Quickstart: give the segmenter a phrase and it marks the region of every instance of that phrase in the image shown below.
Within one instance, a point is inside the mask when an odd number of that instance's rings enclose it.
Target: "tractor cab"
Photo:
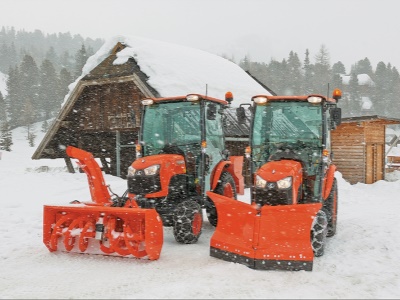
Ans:
[[[185,97],[146,99],[142,101],[143,107],[141,130],[139,134],[139,147],[137,153],[137,157],[147,157],[162,154],[176,154],[181,155],[185,158],[186,173],[191,184],[198,191],[202,191],[201,194],[205,195],[205,187],[210,185],[210,180],[211,172],[220,161],[229,159],[225,150],[225,143],[222,125],[222,111],[227,102],[208,97],[192,94]],[[152,166],[153,170],[158,167]]]
[[[267,204],[271,205],[320,202],[322,190],[322,179],[331,161],[331,144],[330,131],[340,123],[340,109],[336,108],[336,101],[320,95],[311,95],[309,96],[255,96],[251,99],[254,103],[253,109],[254,115],[251,130],[251,141],[249,157],[251,157],[251,172],[255,177],[255,190],[252,194],[252,201],[262,205]],[[299,193],[291,194],[292,188],[299,189]]]

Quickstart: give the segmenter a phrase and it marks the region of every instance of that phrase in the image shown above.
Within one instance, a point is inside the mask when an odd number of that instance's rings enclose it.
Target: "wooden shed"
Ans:
[[[140,100],[147,97],[159,97],[157,91],[147,84],[145,74],[143,74],[134,59],[130,59],[124,64],[114,66],[113,62],[116,58],[116,53],[125,47],[119,42],[107,58],[77,83],[68,100],[63,107],[59,114],[34,153],[31,159],[52,158],[65,158],[67,165],[71,171],[71,163],[65,152],[65,146],[70,145],[84,149],[101,160],[103,168],[106,173],[124,176],[127,168],[134,158],[133,144],[136,142],[140,119]],[[132,114],[137,114],[136,123],[132,124]]]
[[[332,150],[334,154],[333,161],[342,175],[344,179],[352,184],[359,182],[368,184],[385,179],[385,137],[386,125],[400,124],[400,119],[389,118],[375,115],[371,116],[367,116],[343,118],[341,123],[336,129],[332,131]]]
[[[46,159],[64,158],[70,172],[74,171],[70,159],[66,154],[65,149],[67,145],[75,146],[90,152],[101,161],[103,170],[107,173],[125,178],[128,167],[135,158],[134,145],[137,141],[140,122],[141,99],[152,97],[165,97],[185,95],[189,93],[207,94],[217,98],[223,98],[228,86],[233,87],[241,86],[241,90],[237,92],[235,98],[239,97],[247,102],[254,93],[270,93],[237,65],[221,57],[198,50],[191,51],[185,46],[179,53],[179,48],[164,43],[159,44],[155,41],[148,42],[141,39],[134,39],[137,44],[132,48],[132,40],[119,41],[114,43],[108,45],[111,50],[100,49],[95,56],[95,66],[78,80],[70,92],[58,115],[33,154],[32,159]],[[161,69],[154,65],[150,65],[149,61],[143,62],[133,50],[142,48],[145,58],[160,54],[157,61],[161,61]],[[189,69],[181,74],[179,69],[175,69],[179,60],[185,61],[184,65]],[[210,59],[210,68],[203,67],[205,59]],[[132,123],[132,114],[136,115],[136,123]],[[168,70],[165,66],[171,61],[172,65]],[[226,81],[226,85],[221,83],[220,77]],[[154,79],[158,76],[162,78],[158,82]],[[233,149],[242,148],[229,145]],[[148,52],[143,51],[145,45]],[[169,57],[166,53],[172,53]]]

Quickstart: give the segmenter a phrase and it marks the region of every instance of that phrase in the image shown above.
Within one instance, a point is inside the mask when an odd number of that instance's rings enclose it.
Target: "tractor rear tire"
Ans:
[[[178,204],[174,214],[173,221],[173,232],[175,239],[178,243],[187,244],[192,244],[197,242],[202,232],[203,216],[202,209],[200,205],[196,202],[191,200],[187,200],[182,202]]]
[[[314,254],[314,256],[318,257],[323,255],[324,253],[328,228],[328,221],[326,212],[324,210],[320,210],[317,214],[313,221],[312,225],[311,234],[311,239],[312,247]]]
[[[328,214],[328,228],[327,237],[331,237],[335,235],[336,233],[337,224],[338,202],[338,192],[337,181],[335,177],[333,183],[333,184],[329,195],[326,204],[326,209],[329,213]]]
[[[236,186],[234,180],[232,176],[229,172],[225,171],[221,174],[220,180],[217,186],[214,191],[217,194],[232,198],[234,199],[232,200],[237,200],[237,195]],[[211,199],[209,197],[209,201],[212,203],[212,207],[207,207],[206,209],[207,217],[211,225],[215,227],[217,226],[218,217],[216,208]]]

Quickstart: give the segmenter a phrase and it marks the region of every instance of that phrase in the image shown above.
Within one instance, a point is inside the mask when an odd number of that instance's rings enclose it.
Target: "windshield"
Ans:
[[[142,141],[145,155],[159,154],[166,144],[173,144],[177,146],[192,144],[200,145],[201,140],[200,119],[200,106],[198,103],[190,102],[166,102],[164,103],[156,104],[145,107],[145,111],[143,125]]]
[[[322,107],[319,105],[314,105],[307,102],[271,102],[264,106],[256,105],[252,135],[253,135],[252,142],[253,160],[262,164],[271,159],[271,155],[277,152],[287,151],[292,151],[296,152],[296,159],[301,160],[307,164],[309,168],[313,167],[309,163],[318,163],[317,158],[320,157],[320,151],[322,151]],[[315,171],[313,168],[308,171]]]

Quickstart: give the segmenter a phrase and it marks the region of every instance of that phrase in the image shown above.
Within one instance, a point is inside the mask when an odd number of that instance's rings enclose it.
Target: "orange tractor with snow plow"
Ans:
[[[50,251],[60,251],[146,258],[154,260],[159,258],[163,242],[163,226],[172,226],[175,239],[180,243],[188,244],[197,242],[202,232],[203,216],[203,209],[206,210],[208,219],[212,225],[217,226],[218,220],[215,205],[205,192],[211,191],[232,200],[244,192],[244,181],[242,173],[243,156],[231,156],[225,148],[225,141],[223,131],[223,110],[230,105],[227,101],[197,94],[166,98],[154,98],[142,100],[142,113],[138,144],[136,146],[136,159],[128,169],[127,181],[128,189],[121,197],[112,193],[105,184],[101,169],[91,154],[69,145],[66,150],[68,156],[79,160],[79,166],[87,175],[92,201],[85,202],[75,201],[63,206],[44,205],[43,241]]]
[[[250,163],[252,182],[250,204],[238,201],[234,201],[210,191],[206,192],[217,208],[218,223],[210,242],[210,256],[228,261],[240,263],[254,269],[312,270],[314,256],[323,256],[326,238],[335,235],[336,231],[338,202],[338,186],[334,175],[336,168],[332,163],[331,132],[341,121],[341,109],[336,106],[342,91],[335,89],[331,98],[320,95],[298,96],[269,96],[259,95],[252,98],[253,103],[250,107],[252,116],[250,138],[250,147],[245,151]],[[239,121],[246,116],[243,105],[237,109]]]

